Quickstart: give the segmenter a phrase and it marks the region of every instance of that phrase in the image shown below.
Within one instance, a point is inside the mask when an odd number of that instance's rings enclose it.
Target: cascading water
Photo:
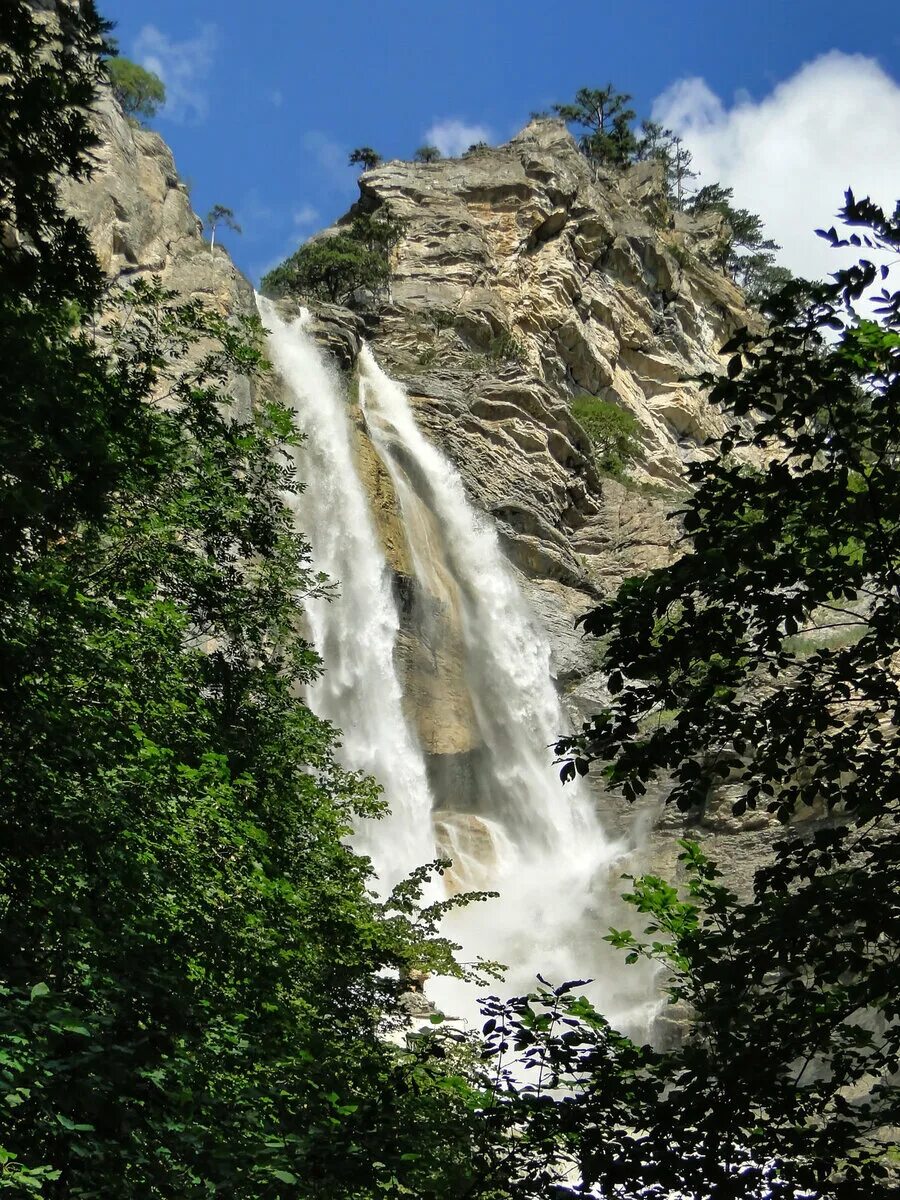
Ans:
[[[394,483],[418,586],[458,614],[465,673],[478,732],[486,751],[479,759],[481,777],[476,796],[462,801],[490,831],[493,846],[489,885],[500,892],[499,900],[462,910],[450,920],[450,931],[467,951],[510,964],[506,986],[530,989],[537,971],[560,982],[588,971],[606,976],[596,995],[607,1015],[634,1027],[636,992],[604,969],[603,916],[611,866],[623,850],[604,836],[585,790],[577,782],[563,791],[552,758],[552,745],[564,727],[564,718],[550,675],[550,652],[545,636],[536,628],[490,522],[469,504],[458,472],[417,427],[405,390],[382,372],[367,346],[359,357],[360,397],[373,441]],[[432,992],[447,1011],[471,1010],[471,991],[452,981],[438,981]],[[481,886],[485,879],[476,872],[470,882]]]
[[[403,713],[401,686],[393,660],[400,622],[386,562],[371,518],[367,496],[355,468],[346,401],[337,372],[304,329],[304,316],[289,324],[281,319],[271,302],[257,296],[257,306],[268,333],[268,351],[283,381],[305,440],[295,451],[298,474],[307,489],[294,500],[298,523],[309,539],[316,568],[338,583],[339,593],[333,600],[308,600],[306,609],[312,640],[327,668],[309,692],[310,707],[342,729],[342,756],[345,766],[371,774],[383,785],[390,812],[383,820],[366,822],[357,834],[357,847],[372,857],[382,892],[435,856],[431,817],[432,802],[423,757]]]
[[[505,990],[530,989],[537,971],[557,981],[588,973],[602,977],[594,996],[604,1012],[626,1029],[645,1024],[652,1007],[646,988],[623,987],[621,972],[604,968],[601,935],[608,922],[609,878],[622,849],[604,837],[585,792],[577,784],[562,791],[549,749],[565,724],[550,676],[548,643],[532,620],[490,522],[469,504],[458,472],[417,428],[405,391],[381,371],[367,347],[359,355],[360,398],[373,444],[393,482],[417,589],[434,601],[417,613],[417,634],[427,644],[430,622],[453,621],[469,708],[481,747],[475,772],[455,789],[445,785],[437,813],[422,751],[405,717],[396,651],[401,625],[389,571],[355,461],[347,401],[337,372],[304,328],[305,317],[286,323],[268,300],[256,298],[272,357],[306,439],[294,453],[304,492],[295,501],[296,519],[310,541],[315,565],[339,585],[337,598],[306,601],[311,638],[326,667],[309,694],[311,707],[342,729],[344,765],[373,775],[383,785],[390,812],[384,820],[366,823],[356,836],[357,847],[372,857],[383,893],[415,867],[436,857],[436,844],[454,860],[451,887],[497,889],[500,898],[451,913],[446,931],[462,944],[464,960],[479,956],[509,964]],[[477,989],[455,981],[433,980],[428,993],[448,1013],[475,1017]]]

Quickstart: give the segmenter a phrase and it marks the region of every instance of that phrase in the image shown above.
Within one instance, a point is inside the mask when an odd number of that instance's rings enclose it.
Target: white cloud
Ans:
[[[656,100],[652,116],[683,136],[704,182],[718,181],[733,188],[735,203],[763,216],[768,234],[784,246],[778,259],[802,276],[817,278],[836,270],[838,257],[812,230],[830,226],[848,185],[859,197],[867,194],[890,210],[900,193],[900,157],[897,153],[897,131],[900,127],[900,86],[873,59],[833,51],[807,64],[757,103],[740,93],[728,107],[700,78],[681,79]]]
[[[166,102],[161,114],[176,122],[198,123],[206,117],[208,110],[208,99],[205,88],[219,40],[219,33],[216,25],[206,24],[201,27],[196,37],[179,42],[170,38],[153,25],[149,23],[141,29],[134,44],[134,56],[140,64],[160,77],[166,88]]]
[[[486,126],[479,124],[469,124],[457,118],[446,118],[435,121],[424,135],[424,143],[436,146],[445,157],[459,157],[472,145],[481,142],[491,142],[491,132]]]
[[[307,131],[302,137],[301,144],[308,155],[314,159],[320,174],[332,189],[345,193],[354,186],[358,171],[348,164],[349,151],[344,146],[338,143],[322,131]]]
[[[317,209],[309,204],[305,204],[293,213],[293,221],[295,226],[300,227],[311,225],[315,223],[319,218],[319,213]]]
[[[284,96],[282,90],[277,88],[269,91],[268,94],[268,98],[274,107],[278,108],[282,107],[284,100]]]

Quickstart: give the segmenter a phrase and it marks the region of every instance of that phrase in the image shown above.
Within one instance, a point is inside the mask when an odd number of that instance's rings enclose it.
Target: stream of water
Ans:
[[[311,636],[326,669],[308,697],[313,709],[342,728],[344,764],[371,773],[383,784],[391,815],[360,830],[358,847],[371,856],[383,889],[440,852],[454,858],[454,887],[496,889],[500,898],[457,911],[448,918],[446,932],[461,944],[465,961],[480,957],[509,964],[501,990],[519,992],[533,988],[537,971],[552,981],[597,975],[594,998],[606,1015],[627,1028],[643,1025],[652,1005],[647,992],[612,966],[602,935],[609,923],[608,897],[617,882],[623,848],[605,836],[583,785],[561,786],[551,747],[566,725],[550,673],[550,645],[528,609],[490,520],[470,503],[457,469],[419,430],[406,391],[383,372],[366,346],[359,356],[359,399],[371,441],[393,484],[419,607],[410,614],[422,640],[430,639],[429,621],[453,627],[458,642],[458,672],[478,739],[477,771],[442,786],[437,813],[423,749],[404,715],[402,674],[397,650],[401,626],[395,591],[355,458],[348,400],[338,373],[304,328],[304,319],[284,323],[272,304],[260,298],[257,305],[269,333],[269,350],[307,439],[295,455],[304,490],[296,500],[297,521],[311,542],[314,563],[341,586],[337,600],[307,602]],[[431,980],[427,993],[447,1014],[476,1017],[479,990],[456,980]]]
[[[257,296],[258,309],[268,332],[268,352],[281,378],[305,440],[295,451],[298,476],[305,489],[292,498],[299,526],[310,541],[315,569],[326,573],[339,589],[334,600],[314,599],[305,604],[311,639],[327,668],[308,694],[312,709],[341,728],[343,765],[372,775],[381,783],[391,812],[383,820],[363,822],[356,839],[357,848],[372,857],[382,894],[416,867],[435,858],[431,819],[432,801],[422,752],[403,712],[402,691],[394,657],[400,623],[389,572],[354,461],[347,400],[338,371],[303,328],[304,318],[286,324],[268,300]]]

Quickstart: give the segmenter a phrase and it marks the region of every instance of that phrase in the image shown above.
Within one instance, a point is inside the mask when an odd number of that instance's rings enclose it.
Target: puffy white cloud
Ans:
[[[319,213],[316,208],[309,204],[305,204],[293,213],[293,222],[296,227],[305,227],[316,223],[319,218]]]
[[[424,142],[437,147],[445,157],[457,157],[464,153],[471,145],[481,142],[490,142],[492,137],[491,131],[485,126],[480,124],[469,124],[458,118],[446,118],[435,121],[424,135]]]
[[[834,51],[807,64],[758,102],[741,93],[728,106],[699,78],[681,79],[656,100],[652,116],[681,135],[692,152],[703,182],[719,182],[734,189],[735,203],[762,215],[770,236],[783,245],[779,260],[802,276],[817,278],[832,272],[840,260],[812,230],[831,225],[847,186],[891,209],[900,192],[900,154],[896,151],[900,123],[900,86],[873,59]]]
[[[134,44],[134,56],[140,64],[160,77],[166,88],[166,103],[161,114],[173,121],[199,123],[208,114],[208,98],[205,87],[220,39],[217,27],[211,24],[203,25],[195,37],[181,41],[174,41],[151,23],[141,29]]]

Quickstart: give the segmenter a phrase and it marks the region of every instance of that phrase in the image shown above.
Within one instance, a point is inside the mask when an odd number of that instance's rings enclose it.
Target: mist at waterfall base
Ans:
[[[417,592],[454,619],[474,724],[483,745],[475,794],[441,795],[437,813],[423,750],[405,717],[396,643],[402,626],[389,570],[356,465],[348,401],[339,373],[305,329],[303,316],[288,325],[268,300],[257,300],[269,337],[269,351],[306,439],[294,454],[303,492],[294,499],[297,522],[311,543],[314,565],[339,583],[337,599],[306,601],[311,638],[326,667],[308,696],[312,708],[341,728],[343,765],[373,774],[383,786],[391,814],[382,820],[363,822],[353,844],[372,858],[382,894],[415,867],[440,855],[454,858],[453,883],[456,889],[498,891],[500,897],[455,910],[444,921],[443,932],[462,945],[461,961],[496,960],[508,965],[503,981],[482,985],[447,979],[430,979],[427,994],[446,1015],[478,1020],[477,997],[490,990],[508,994],[533,990],[537,972],[553,983],[591,976],[593,1001],[616,1026],[645,1033],[655,1007],[648,977],[630,968],[601,940],[616,912],[624,848],[605,837],[582,784],[561,787],[551,745],[566,725],[550,674],[550,648],[527,608],[491,523],[470,504],[456,468],[419,431],[405,390],[382,371],[367,346],[358,357],[360,402],[370,438],[394,486]],[[481,834],[478,854],[460,833],[473,821]]]

